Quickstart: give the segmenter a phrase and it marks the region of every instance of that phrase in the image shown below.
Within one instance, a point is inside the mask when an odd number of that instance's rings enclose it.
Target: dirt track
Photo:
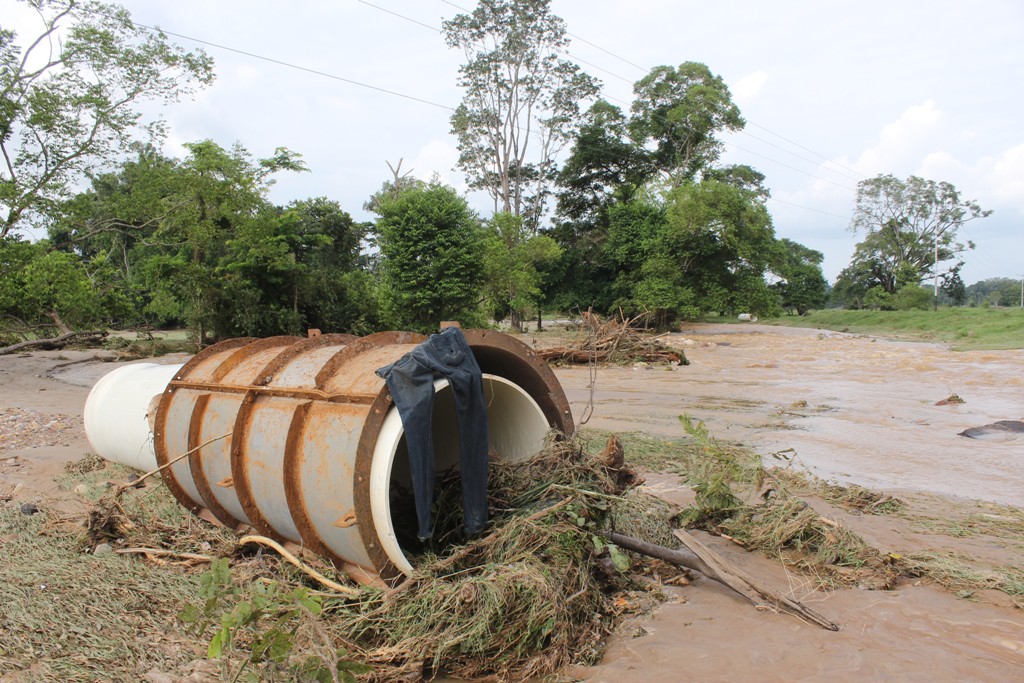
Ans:
[[[755,326],[700,326],[675,338],[694,364],[679,368],[603,368],[598,375],[592,428],[674,435],[683,432],[676,416],[685,413],[706,421],[715,437],[743,442],[765,455],[793,447],[799,463],[824,476],[885,489],[914,500],[936,518],[986,506],[949,495],[1024,506],[1024,440],[973,441],[956,435],[965,428],[1024,416],[1024,351],[952,353],[938,346],[898,343],[815,331]],[[919,580],[890,591],[847,590],[827,595],[810,591],[807,579],[786,573],[780,564],[714,538],[715,546],[761,579],[792,592],[843,626],[839,633],[830,633],[786,615],[758,612],[739,598],[702,579],[685,588],[666,588],[670,600],[652,616],[624,625],[600,666],[570,673],[588,681],[903,681],[1024,681],[1024,615],[1003,592],[977,591],[969,601]],[[113,366],[97,362],[54,367],[95,353],[34,353],[30,358],[0,357],[0,414],[15,415],[13,409],[36,411],[38,431],[52,423],[77,424],[90,383]],[[61,510],[82,507],[57,481],[66,462],[80,458],[89,448],[80,432],[32,448],[12,441],[0,442],[0,494],[13,494],[13,502],[42,501]],[[965,552],[997,561],[1024,564],[1023,542],[969,534],[959,537],[881,517],[854,515],[821,504],[821,511],[852,527],[884,552],[922,548]],[[579,417],[588,397],[586,369],[557,370]],[[650,482],[669,496],[680,486],[672,477],[651,477]],[[935,401],[958,393],[967,403],[935,407]]]

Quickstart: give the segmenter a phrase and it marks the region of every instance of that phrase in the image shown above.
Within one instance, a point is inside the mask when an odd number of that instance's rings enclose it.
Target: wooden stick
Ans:
[[[215,442],[231,436],[232,432],[229,432],[220,436],[213,438],[178,456],[167,463],[143,475],[136,480],[119,485],[115,493],[115,497],[119,495],[129,488],[135,487],[143,481],[151,476],[160,472],[208,445]]]
[[[614,532],[601,532],[602,536],[623,548],[694,570],[715,581],[721,583],[749,600],[757,607],[771,607],[788,612],[831,631],[839,631],[839,626],[819,613],[797,601],[790,599],[775,589],[758,581],[736,568],[684,530],[674,530],[675,534],[685,546],[687,550],[673,550]]]
[[[240,545],[255,543],[269,547],[275,550],[286,560],[323,585],[337,592],[349,597],[361,597],[361,592],[355,589],[338,584],[303,563],[280,544],[269,538],[256,535],[243,536],[239,541]]]
[[[166,549],[144,548],[140,547],[134,548],[116,549],[114,552],[118,554],[142,554],[157,557],[166,556],[196,561],[211,562],[214,558],[211,556],[199,554],[177,552]]]

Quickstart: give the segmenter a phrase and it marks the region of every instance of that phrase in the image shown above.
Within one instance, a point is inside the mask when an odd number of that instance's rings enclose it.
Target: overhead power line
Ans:
[[[754,122],[747,122],[752,125],[765,131],[821,159],[826,162],[831,164],[839,168],[854,174],[862,178],[866,178],[866,175],[854,169],[848,167],[826,157],[813,150],[787,138],[769,129]]]
[[[293,69],[341,82],[453,112],[456,108],[416,96],[349,78],[275,58],[188,35],[133,21],[134,25],[145,30],[162,33],[199,44],[223,50],[262,61]],[[779,161],[744,148],[729,142],[722,141],[727,145],[795,171],[848,190],[851,188],[833,182]],[[441,32],[438,28],[364,0],[357,0],[357,2],[436,32]],[[828,213],[813,208],[775,200],[799,208],[818,213]],[[446,0],[440,0],[454,7],[462,9],[457,5]],[[622,102],[615,98],[608,98]]]
[[[366,83],[327,72],[232,47],[206,40],[156,27],[150,26],[132,21],[134,25],[149,31],[158,32],[200,44],[220,49],[252,58],[323,77],[380,92],[453,112],[456,110],[452,107],[408,94]]]

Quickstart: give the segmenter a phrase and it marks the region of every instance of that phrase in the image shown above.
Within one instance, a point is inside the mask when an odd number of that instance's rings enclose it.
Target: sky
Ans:
[[[967,284],[991,277],[1024,278],[1024,4],[1018,0],[906,0],[816,1],[552,0],[552,11],[565,20],[573,41],[567,53],[603,84],[602,97],[628,111],[633,83],[655,66],[701,61],[726,81],[748,124],[744,131],[727,136],[723,163],[750,164],[765,175],[776,234],[825,253],[823,271],[830,282],[848,264],[858,237],[848,231],[858,181],[883,173],[949,182],[994,215],[966,224],[959,237],[976,243],[961,274]],[[160,27],[185,48],[203,47],[216,62],[217,82],[192,98],[156,111],[169,125],[166,153],[183,157],[181,143],[209,139],[227,147],[238,142],[259,158],[283,146],[302,154],[310,173],[279,175],[269,197],[278,204],[322,195],[335,200],[358,220],[371,220],[362,205],[391,175],[388,162],[425,180],[435,176],[463,191],[466,183],[454,168],[458,153],[447,120],[462,96],[456,81],[463,54],[446,46],[438,31],[442,21],[473,6],[472,0],[292,0],[124,0],[136,23]],[[4,16],[30,31],[24,7],[0,0]],[[470,201],[486,217],[490,202],[478,195]]]

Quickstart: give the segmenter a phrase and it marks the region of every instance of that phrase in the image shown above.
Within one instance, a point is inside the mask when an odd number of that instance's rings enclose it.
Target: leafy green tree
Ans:
[[[554,157],[567,144],[580,120],[579,103],[597,94],[597,82],[561,53],[568,44],[564,22],[550,12],[550,0],[480,0],[473,11],[444,22],[442,31],[449,47],[463,49],[466,61],[460,69],[459,84],[466,92],[450,122],[460,150],[458,166],[465,172],[471,188],[485,190],[493,199],[495,211],[524,217],[528,229],[536,232],[556,170]]]
[[[644,184],[653,172],[648,151],[629,139],[628,121],[621,109],[603,100],[597,100],[583,116],[582,123],[574,139],[571,152],[558,176],[559,191],[557,213],[571,221],[594,223],[601,219],[601,214],[613,201],[632,198],[633,192]]]
[[[742,290],[767,305],[772,298],[755,277],[747,283],[746,271],[727,274],[725,263],[717,276],[711,263],[682,275],[679,264],[689,267],[692,260],[683,252],[692,250],[689,256],[707,258],[707,244],[678,235],[668,240],[669,222],[665,209],[676,202],[670,192],[686,187],[692,196],[712,187],[735,188],[738,194],[755,203],[768,197],[761,174],[748,167],[716,167],[722,147],[716,136],[744,125],[725,83],[703,64],[685,63],[677,68],[660,66],[634,85],[635,99],[628,120],[618,108],[600,100],[586,114],[559,179],[558,214],[562,219],[550,232],[564,250],[559,269],[564,275],[554,299],[564,307],[568,304],[596,305],[600,311],[613,312],[619,306],[634,312],[636,306],[655,311],[665,320],[678,315],[693,316],[704,310],[721,310],[732,307],[729,287],[745,281]],[[701,271],[704,283],[697,282],[697,271]]]
[[[324,198],[292,202],[285,210],[268,209],[256,220],[242,224],[237,237],[228,242],[228,249],[217,270],[225,286],[224,305],[230,316],[227,326],[233,334],[264,336],[285,333],[298,334],[311,327],[337,332],[369,332],[377,326],[376,298],[367,292],[368,279],[359,270],[361,240],[367,226],[355,222],[337,203]]]
[[[903,287],[890,297],[894,309],[903,311],[908,310],[927,310],[932,307],[934,294],[932,290],[916,285],[911,284]]]
[[[678,67],[658,66],[634,85],[634,99],[629,127],[633,140],[645,148],[654,147],[650,157],[654,167],[661,172],[672,188],[697,177],[716,163],[722,152],[723,143],[715,136],[721,132],[742,130],[745,123],[723,79],[711,73],[706,65],[695,62],[685,62]]]
[[[878,284],[866,290],[863,299],[863,308],[874,310],[895,310],[895,305],[893,301],[894,295]]]
[[[849,308],[878,308],[878,296],[874,297],[870,305],[863,299],[868,291],[878,288],[890,295],[894,294],[903,286],[920,284],[920,273],[914,264],[902,259],[899,251],[891,247],[893,238],[891,230],[882,230],[870,234],[861,242],[857,244],[850,265],[839,274],[832,296],[836,302]]]
[[[1021,280],[1017,279],[997,277],[999,278],[990,278],[974,283],[967,288],[967,298],[971,305],[980,305],[988,302],[996,305],[1021,306],[1022,285]]]
[[[13,31],[0,29],[0,150],[4,159],[0,167],[0,237],[9,235],[23,220],[46,215],[61,200],[68,196],[75,182],[98,167],[113,161],[138,134],[141,115],[136,106],[145,101],[169,102],[213,81],[212,61],[201,51],[187,52],[169,42],[166,35],[135,26],[126,10],[100,2],[72,0],[60,3],[43,0],[25,0],[37,13],[41,24],[38,34],[19,44]]]
[[[778,246],[770,216],[761,197],[754,191],[713,179],[682,185],[668,195],[668,228],[655,251],[673,256],[680,278],[693,293],[695,304],[700,311],[726,313],[749,312],[764,316],[772,315],[778,312],[777,298],[769,289],[764,277],[771,264],[777,261]]]
[[[939,290],[943,297],[950,303],[955,306],[963,306],[967,300],[967,289],[960,275],[960,267],[955,267],[942,276]]]
[[[147,149],[140,150],[137,159],[125,164],[119,173],[99,176],[91,189],[65,204],[51,233],[55,242],[84,256],[102,252],[112,254],[126,290],[136,297],[138,309],[158,322],[184,321],[202,345],[210,332],[217,338],[258,329],[297,329],[297,319],[276,311],[274,321],[254,321],[251,311],[261,303],[260,284],[244,277],[246,264],[252,269],[262,268],[263,285],[279,287],[288,303],[292,303],[298,270],[287,249],[293,245],[279,235],[278,215],[265,197],[275,172],[304,170],[299,156],[283,148],[267,159],[255,159],[238,144],[228,151],[209,140],[185,145],[190,153],[181,161],[166,159]],[[294,305],[281,307],[294,313]]]
[[[30,243],[11,236],[0,240],[0,335],[10,338],[12,334],[27,338],[56,335],[77,330],[106,326],[116,315],[123,315],[128,309],[127,299],[113,283],[111,277],[112,270],[105,262],[105,255],[101,254],[86,263],[70,253],[52,250],[46,241]]]
[[[793,311],[798,315],[804,315],[811,309],[824,307],[828,299],[828,284],[820,268],[824,258],[822,253],[791,240],[783,238],[780,242],[780,261],[772,269],[781,279],[775,286],[781,297],[781,304],[784,309]]]
[[[562,250],[550,236],[532,234],[526,229],[523,218],[499,212],[486,226],[484,261],[484,294],[496,321],[509,317],[514,328],[521,331],[527,308],[537,303],[542,294],[541,288],[544,266],[558,260]]]
[[[989,216],[993,211],[981,209],[976,201],[962,199],[959,191],[951,183],[931,181],[913,175],[904,182],[891,175],[880,175],[858,183],[855,212],[849,229],[866,236],[855,252],[854,259],[871,260],[876,283],[890,293],[897,292],[900,269],[910,268],[915,273],[914,284],[935,273],[940,264],[958,259],[967,249],[974,248],[972,243],[963,244],[957,241],[959,229],[969,221]],[[962,259],[947,269],[957,268],[963,263]]]
[[[380,251],[381,298],[382,314],[396,327],[426,332],[435,331],[442,320],[458,320],[466,325],[480,324],[479,307],[484,274],[484,241],[479,222],[466,201],[451,188],[435,182],[422,186],[416,185],[376,195],[375,210],[379,217],[374,227]]]
[[[668,326],[677,318],[691,318],[706,312],[773,314],[779,310],[778,295],[766,284],[765,275],[771,265],[779,260],[779,249],[769,215],[760,197],[753,191],[717,180],[705,180],[699,183],[686,183],[670,192],[663,203],[650,200],[638,200],[613,206],[609,211],[610,228],[604,246],[604,253],[610,267],[615,273],[612,308],[635,314],[645,310],[651,312],[660,327]]]

